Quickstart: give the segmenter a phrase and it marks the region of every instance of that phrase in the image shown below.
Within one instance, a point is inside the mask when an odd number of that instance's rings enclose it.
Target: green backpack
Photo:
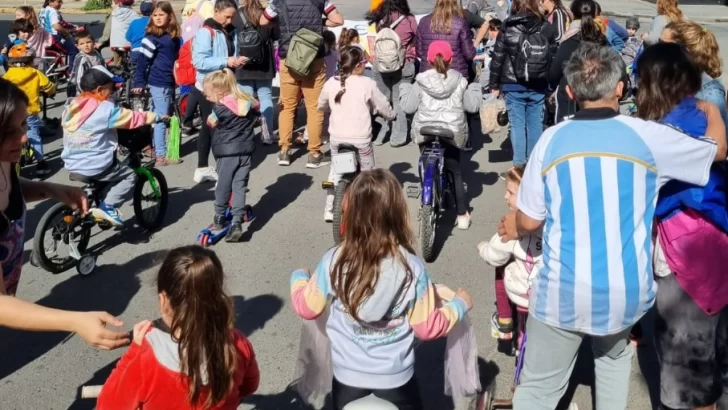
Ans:
[[[288,47],[288,51],[284,63],[288,69],[301,76],[308,76],[311,71],[311,65],[317,56],[322,45],[323,39],[321,35],[306,28],[301,28],[292,36]],[[290,35],[290,21],[288,17],[287,7],[285,3],[281,5],[282,13],[287,22],[286,26],[287,34]],[[320,6],[315,4],[313,0],[310,3],[320,9]]]

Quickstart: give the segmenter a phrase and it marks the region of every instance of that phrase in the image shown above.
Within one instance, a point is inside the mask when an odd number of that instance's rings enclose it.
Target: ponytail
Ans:
[[[437,54],[434,60],[431,64],[434,69],[440,74],[443,74],[447,79],[447,73],[449,69],[450,65],[450,63],[445,60],[441,54]]]
[[[345,84],[347,78],[352,74],[354,70],[361,62],[364,56],[362,49],[355,46],[346,46],[340,50],[339,61],[339,67],[338,78],[340,81],[341,90],[336,94],[334,101],[338,105],[340,102],[342,97],[346,91]]]
[[[224,276],[221,262],[213,251],[194,245],[174,249],[170,251],[162,264],[157,278],[158,292],[167,298],[172,316],[170,335],[178,344],[178,351],[182,373],[188,376],[188,400],[191,408],[212,408],[224,401],[234,388],[234,377],[238,360],[232,334],[234,316],[232,301],[224,292],[223,282]],[[200,404],[203,388],[209,388],[209,394],[204,402]]]
[[[589,42],[603,45],[607,44],[606,36],[599,25],[602,22],[597,20],[590,15],[583,15],[581,19],[581,40],[584,42]]]
[[[226,95],[232,94],[236,99],[242,100],[253,101],[254,98],[241,90],[238,86],[234,73],[228,68],[227,68],[209,73],[203,78],[203,84],[210,84],[212,88],[215,92],[220,92]]]
[[[340,31],[338,45],[338,49],[341,50],[350,45],[351,41],[355,38],[359,37],[358,31],[355,29],[349,29],[345,28]]]
[[[43,8],[48,7],[50,2],[50,0],[44,0],[42,7]]]

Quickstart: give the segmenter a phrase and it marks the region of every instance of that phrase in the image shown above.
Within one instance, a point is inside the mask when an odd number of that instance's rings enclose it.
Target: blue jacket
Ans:
[[[175,83],[173,75],[173,70],[174,64],[178,57],[181,44],[181,38],[171,38],[168,33],[165,33],[159,37],[149,34],[143,38],[140,51],[140,55],[136,61],[137,65],[134,82],[134,88],[144,87],[145,83],[145,76],[147,79],[146,84],[157,87],[174,87]]]
[[[616,52],[620,54],[625,45],[624,41],[615,31],[611,29],[611,25],[607,27],[606,33],[606,37],[608,42]]]
[[[612,19],[608,19],[608,28],[609,28],[618,36],[624,41],[622,42],[626,42],[629,37],[629,34],[627,30],[622,26]]]
[[[202,82],[205,75],[213,71],[221,70],[227,66],[227,59],[231,56],[237,56],[237,36],[234,30],[231,32],[225,32],[220,24],[216,23],[213,19],[208,19],[205,23],[205,27],[200,28],[196,33],[193,39],[192,50],[192,63],[196,70],[196,81],[195,85],[198,90],[202,90]],[[230,49],[227,36],[232,36],[232,50]],[[213,39],[210,31],[207,27],[212,28],[215,34]]]
[[[142,16],[132,21],[127,31],[125,36],[126,40],[130,42],[133,51],[140,51],[136,49],[141,47],[142,41],[146,34],[145,31],[150,17],[146,16]]]
[[[722,230],[728,233],[728,210],[726,209],[725,174],[721,166],[714,164],[710,171],[709,181],[705,187],[701,187],[674,180],[670,181],[661,188],[655,213],[656,217],[663,220],[672,216],[683,208],[688,208],[697,211]],[[704,136],[707,126],[707,119],[705,115],[697,106],[697,99],[690,97],[684,100],[663,118],[661,122],[679,129],[687,134],[696,138]]]
[[[717,106],[721,114],[721,116],[728,130],[728,110],[726,106],[726,91],[720,79],[714,79],[704,72],[702,78],[702,85],[700,91],[696,94],[696,98],[713,104]]]

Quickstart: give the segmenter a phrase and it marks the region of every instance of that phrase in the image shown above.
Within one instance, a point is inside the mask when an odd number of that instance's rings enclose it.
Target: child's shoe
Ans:
[[[215,215],[214,218],[213,222],[212,229],[217,230],[222,230],[224,227],[225,223],[225,219],[224,215]]]
[[[243,234],[242,225],[241,223],[234,223],[230,228],[226,236],[225,237],[225,241],[228,242],[239,242],[241,239]]]
[[[169,165],[175,165],[179,164],[183,162],[181,159],[173,160],[171,160],[165,157],[157,157],[155,161],[155,166],[157,167],[161,167]]]
[[[35,169],[35,174],[40,177],[50,175],[51,171],[46,161],[42,160],[37,163]]]
[[[207,181],[217,182],[218,176],[216,172],[213,168],[209,167],[205,167],[201,168],[196,168],[193,179],[197,183],[201,183]]]
[[[512,319],[500,319],[497,312],[494,312],[491,319],[491,324],[492,336],[497,339],[504,340],[512,340],[513,334],[513,323]]]
[[[334,218],[333,213],[333,209],[334,195],[332,194],[327,194],[326,199],[324,215],[324,221],[330,223],[331,221],[332,223]]]
[[[464,215],[458,215],[457,218],[457,227],[462,230],[466,230],[470,227],[471,221],[470,215],[467,211]]]
[[[92,208],[91,212],[94,218],[107,221],[114,226],[123,226],[123,221],[120,212],[114,207],[106,204],[103,202],[96,208]]]

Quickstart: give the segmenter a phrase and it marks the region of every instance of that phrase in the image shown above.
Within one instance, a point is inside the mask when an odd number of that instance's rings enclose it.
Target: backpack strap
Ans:
[[[400,15],[400,17],[390,24],[389,27],[390,29],[394,29],[397,25],[403,21],[407,16],[403,15]]]
[[[195,13],[199,13],[199,11],[203,3],[209,0],[200,0],[197,4],[195,8]]]
[[[237,10],[238,14],[241,19],[243,23],[243,28],[247,29],[250,25],[250,22],[249,22],[245,12],[242,7],[239,7]]]

